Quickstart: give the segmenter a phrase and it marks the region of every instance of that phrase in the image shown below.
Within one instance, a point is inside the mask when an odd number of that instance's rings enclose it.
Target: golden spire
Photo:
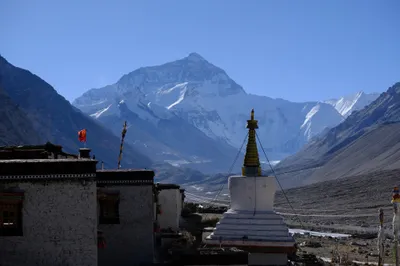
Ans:
[[[256,140],[256,133],[255,129],[259,128],[258,127],[258,121],[254,119],[254,109],[252,109],[251,114],[250,120],[247,120],[247,128],[249,129],[248,138],[248,142],[246,148],[246,152],[244,160],[244,164],[242,168],[242,175],[245,176],[261,176],[261,170],[259,157]]]

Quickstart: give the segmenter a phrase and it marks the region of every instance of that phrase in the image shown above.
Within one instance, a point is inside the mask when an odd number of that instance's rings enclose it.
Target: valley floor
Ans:
[[[296,235],[296,241],[300,246],[301,242],[306,245],[301,247],[301,252],[308,252],[326,258],[332,258],[332,250],[336,250],[343,256],[348,256],[350,260],[365,261],[377,261],[376,235],[379,223],[379,208],[384,209],[384,228],[387,238],[385,243],[386,263],[393,263],[393,252],[391,236],[392,225],[391,224],[393,215],[391,201],[393,187],[398,185],[400,180],[400,170],[390,170],[354,177],[340,179],[287,190],[285,192],[292,206],[288,204],[282,192],[277,193],[275,201],[275,210],[280,213],[291,228],[301,228],[321,232],[336,232],[352,234],[351,238],[337,240],[330,238]],[[208,219],[219,217],[219,214],[202,214]],[[312,242],[321,243],[320,247],[313,247]]]
[[[361,233],[347,238],[337,238],[295,234],[295,240],[298,246],[298,255],[303,254],[313,254],[320,258],[327,260],[331,260],[334,254],[342,259],[342,263],[339,265],[346,265],[343,261],[353,261],[362,262],[377,263],[378,259],[377,250],[376,234]],[[389,264],[394,263],[393,248],[391,239],[386,239],[385,246],[385,255],[384,262]],[[203,221],[208,220],[214,220],[223,216],[219,214],[208,214],[206,213],[201,215],[203,216]],[[203,232],[202,238],[203,240],[212,232]],[[308,225],[314,228],[310,222]],[[321,231],[322,232],[326,232],[329,230]]]
[[[318,231],[322,231],[328,229],[344,232],[376,232],[379,222],[379,208],[384,209],[384,228],[389,231],[391,229],[391,225],[393,214],[391,200],[393,187],[398,185],[400,178],[400,170],[391,170],[365,175],[334,180],[315,184],[303,187],[286,190],[285,193],[289,200],[293,208],[288,204],[282,192],[277,193],[275,201],[275,209],[283,215],[290,225],[297,227],[303,225],[307,227],[312,226]]]
[[[377,249],[376,236],[379,224],[379,208],[384,209],[384,227],[387,238],[385,244],[385,263],[393,263],[392,228],[393,207],[390,203],[393,187],[398,185],[400,180],[400,170],[393,170],[373,173],[365,175],[340,179],[287,190],[285,193],[291,203],[293,209],[288,204],[282,192],[277,193],[275,204],[276,211],[280,212],[291,228],[303,228],[323,232],[329,231],[353,234],[351,238],[337,241],[329,238],[318,238],[317,241],[323,246],[319,247],[302,247],[302,250],[323,257],[330,258],[332,250],[336,250],[340,253],[348,256],[350,260],[367,261],[377,261]],[[309,241],[307,235],[296,238],[298,244]]]

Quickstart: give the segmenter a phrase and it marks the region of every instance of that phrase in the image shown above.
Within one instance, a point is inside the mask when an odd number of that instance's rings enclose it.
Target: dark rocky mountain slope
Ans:
[[[10,98],[0,86],[0,116],[1,120],[0,125],[0,146],[20,145],[32,143],[39,143],[44,141],[41,138],[36,132],[31,122],[26,115]]]
[[[92,119],[74,107],[63,97],[59,95],[53,87],[39,77],[24,69],[16,67],[11,64],[4,58],[0,56],[0,85],[8,95],[11,100],[14,104],[10,103],[4,109],[2,104],[1,109],[8,114],[13,113],[12,110],[18,109],[27,115],[16,113],[12,114],[16,117],[9,116],[9,123],[2,119],[0,124],[8,130],[17,129],[19,135],[24,133],[27,138],[21,136],[14,140],[10,139],[5,141],[16,143],[20,141],[30,144],[41,144],[37,142],[43,142],[48,141],[62,145],[65,151],[73,153],[77,153],[78,149],[82,146],[77,137],[77,132],[83,128],[87,128],[87,146],[91,148],[97,159],[104,161],[106,167],[116,167],[119,150],[119,138]],[[126,168],[133,167],[150,167],[152,162],[148,157],[138,152],[129,145],[125,145],[123,158],[122,167]],[[33,127],[40,139],[31,134]],[[3,101],[7,102],[9,100],[0,95]],[[15,126],[10,126],[11,123],[15,123]],[[31,135],[30,139],[26,135]]]

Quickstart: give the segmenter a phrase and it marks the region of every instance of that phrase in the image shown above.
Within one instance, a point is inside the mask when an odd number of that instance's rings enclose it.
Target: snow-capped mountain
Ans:
[[[322,103],[313,104],[315,103],[311,104],[312,108],[307,113],[304,121],[300,128],[303,135],[307,141],[317,135],[329,126],[325,122],[325,118],[329,118],[334,125],[340,122],[344,119],[337,111],[330,106]],[[307,104],[304,108],[308,108]]]
[[[271,160],[279,160],[295,152],[313,137],[325,129],[336,125],[342,121],[343,117],[331,103],[317,102],[295,103],[284,100],[249,94],[220,68],[215,66],[196,53],[192,53],[183,59],[157,66],[140,68],[124,76],[114,84],[98,89],[91,89],[75,100],[73,105],[106,125],[119,135],[123,119],[128,119],[132,127],[131,134],[126,137],[131,143],[142,148],[142,152],[170,162],[182,161],[213,162],[218,165],[223,160],[231,162],[244,141],[246,134],[246,120],[249,119],[251,109],[255,109],[256,118],[259,122],[258,135]]]
[[[306,185],[312,183],[347,177],[354,177],[375,172],[380,177],[384,171],[400,168],[400,137],[398,133],[400,129],[400,82],[397,82],[386,91],[382,93],[373,101],[369,105],[350,114],[343,122],[311,141],[295,154],[286,158],[276,166],[275,172],[280,176],[281,184],[287,188]]]
[[[370,93],[368,94],[361,91],[354,94],[349,95],[339,98],[341,99],[331,99],[324,102],[327,103],[335,107],[335,108],[343,117],[347,117],[354,111],[359,110],[363,108],[371,103],[379,97],[379,93]]]

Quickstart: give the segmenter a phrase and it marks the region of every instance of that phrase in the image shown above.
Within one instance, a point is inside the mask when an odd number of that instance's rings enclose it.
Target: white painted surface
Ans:
[[[18,187],[25,191],[23,205],[23,236],[0,236],[0,266],[15,266],[30,265],[34,266],[67,265],[83,266],[92,265],[97,265],[98,259],[97,241],[96,184],[88,180],[84,186],[80,181],[62,181],[57,180],[48,182],[21,182],[7,183],[4,187]]]
[[[273,210],[273,206],[276,188],[276,182],[275,177],[256,177],[234,176],[229,177],[229,187],[231,199],[231,210],[252,210],[256,209],[256,211],[269,211]]]
[[[349,234],[347,234],[334,233],[324,232],[312,231],[300,229],[289,229],[289,232],[292,234],[308,234],[314,236],[328,237],[337,238],[346,238],[351,237],[351,235]]]
[[[179,190],[177,191],[179,191],[179,195],[177,199],[177,202],[179,215],[181,214],[183,206],[182,197],[184,192],[183,192]]]
[[[161,229],[166,229],[170,228],[175,231],[179,229],[179,222],[180,214],[181,206],[180,208],[181,194],[179,189],[164,189],[160,191],[158,198],[159,202],[161,206],[161,214],[158,214],[158,221]]]
[[[183,198],[185,194],[185,191],[182,191],[180,190],[178,201],[178,221],[179,219],[178,226],[179,226],[183,223],[185,222],[181,215],[182,213],[182,212],[184,205],[184,198]]]
[[[398,233],[400,229],[400,211],[398,211],[396,215],[395,213],[393,216],[392,224],[393,232],[394,234],[398,234]],[[395,204],[397,204],[396,202]]]
[[[274,198],[276,189],[276,181],[274,177],[255,177],[233,176],[229,178],[229,186],[231,202],[231,207],[228,211],[224,213],[222,218],[211,235],[207,237],[205,242],[209,244],[215,244],[239,246],[284,247],[292,247],[295,243],[293,238],[289,233],[288,227],[284,222],[282,217],[273,211]]]
[[[104,234],[106,245],[106,249],[100,249],[98,253],[99,257],[98,266],[105,266],[116,265],[120,266],[131,265],[136,265],[152,263],[154,256],[154,252],[153,223],[154,219],[152,207],[153,207],[153,190],[151,185],[145,186],[109,186],[103,187],[103,189],[118,190],[120,193],[120,201],[119,208],[120,224],[99,224],[98,227]],[[139,250],[141,252],[132,252]]]

